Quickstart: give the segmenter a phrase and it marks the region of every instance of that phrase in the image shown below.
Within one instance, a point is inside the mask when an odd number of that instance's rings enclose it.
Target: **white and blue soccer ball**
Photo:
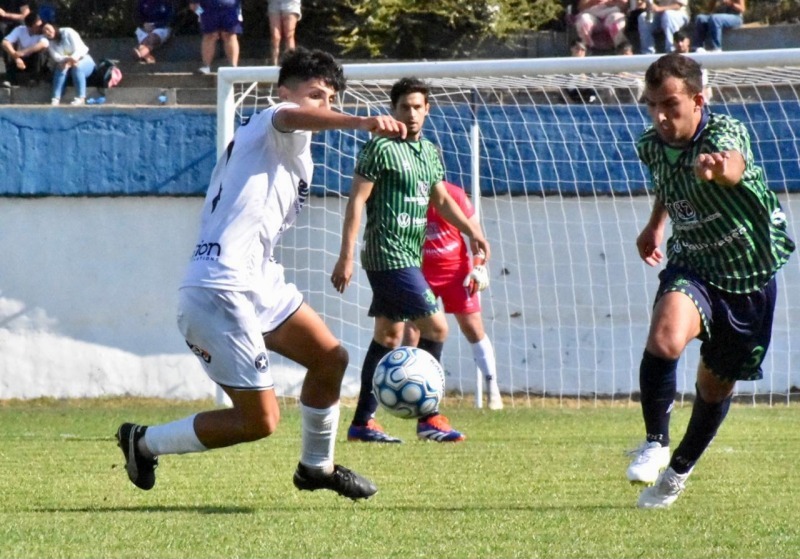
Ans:
[[[437,410],[444,393],[444,372],[440,363],[429,353],[416,347],[402,346],[391,351],[378,362],[373,380],[373,392],[379,403],[393,415],[404,418],[416,418],[423,417]]]

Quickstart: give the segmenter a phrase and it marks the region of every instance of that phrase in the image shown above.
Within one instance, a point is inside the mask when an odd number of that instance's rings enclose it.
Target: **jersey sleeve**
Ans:
[[[302,152],[305,148],[309,132],[304,130],[284,131],[280,130],[275,126],[274,119],[275,115],[281,110],[299,107],[295,103],[281,103],[267,110],[268,114],[265,133],[273,137],[276,144],[283,147],[289,155],[296,155]]]
[[[372,139],[366,143],[359,154],[354,172],[373,182],[377,181],[383,167],[382,163],[383,159],[383,151],[381,148],[382,143],[376,139]]]

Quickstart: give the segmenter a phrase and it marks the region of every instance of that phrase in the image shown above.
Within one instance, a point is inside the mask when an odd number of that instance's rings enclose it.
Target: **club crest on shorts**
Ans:
[[[256,358],[254,364],[256,369],[260,372],[266,372],[268,365],[268,359],[266,353],[262,352]]]

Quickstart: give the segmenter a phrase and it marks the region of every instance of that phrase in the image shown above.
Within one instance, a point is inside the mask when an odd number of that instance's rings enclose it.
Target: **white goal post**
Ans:
[[[649,122],[645,108],[638,103],[643,72],[658,55],[573,58],[482,60],[439,62],[344,64],[348,87],[339,100],[341,110],[358,114],[388,112],[388,91],[394,81],[407,75],[425,79],[430,85],[432,110],[423,134],[441,148],[448,180],[464,187],[472,195],[494,253],[489,266],[492,284],[482,298],[484,324],[496,350],[499,386],[513,405],[530,405],[547,398],[630,400],[638,391],[638,368],[647,332],[658,271],[640,262],[634,240],[650,214],[649,179],[635,152],[634,143]],[[372,332],[372,319],[366,315],[372,293],[361,269],[346,293],[340,296],[328,281],[339,250],[343,212],[357,152],[367,137],[361,133],[332,131],[315,135],[313,150],[316,167],[308,206],[276,255],[293,281],[348,349],[351,359],[345,380],[344,395],[357,395],[361,363]],[[712,110],[733,114],[749,127],[755,155],[786,210],[793,238],[800,241],[800,49],[693,54],[708,72]],[[795,255],[779,276],[780,294],[764,381],[738,384],[737,395],[742,398],[789,402],[800,390],[800,302],[791,295],[800,289],[800,255]],[[277,101],[277,67],[239,67],[218,70],[217,147],[221,155],[243,118]],[[448,393],[472,399],[480,387],[469,347],[450,316],[450,332],[443,354]],[[679,367],[678,391],[692,394],[699,350],[693,342]]]

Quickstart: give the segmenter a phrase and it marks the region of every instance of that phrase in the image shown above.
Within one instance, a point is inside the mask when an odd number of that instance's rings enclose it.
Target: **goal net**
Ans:
[[[447,179],[471,193],[492,250],[490,287],[482,294],[483,321],[496,353],[499,385],[513,405],[533,405],[550,398],[595,402],[600,399],[629,400],[638,392],[638,369],[648,330],[658,271],[645,265],[636,254],[635,239],[649,216],[653,201],[647,172],[636,157],[635,142],[650,120],[639,100],[644,71],[656,56],[607,57],[344,65],[349,87],[339,98],[341,111],[363,115],[389,112],[389,88],[399,77],[414,76],[425,79],[431,87],[431,113],[422,133],[441,148]],[[286,266],[288,279],[296,284],[349,351],[351,359],[345,378],[344,395],[357,395],[362,359],[372,335],[373,321],[366,315],[372,292],[361,268],[343,296],[334,291],[329,278],[339,252],[343,216],[358,151],[368,138],[367,134],[335,131],[315,135],[313,154],[316,165],[310,202],[294,229],[285,235],[276,257]],[[733,115],[746,123],[752,137],[754,155],[764,168],[770,187],[779,194],[795,240],[800,240],[800,49],[696,55],[707,71],[712,110]],[[797,292],[800,287],[800,254],[779,275],[780,297],[763,381],[737,384],[739,398],[788,402],[800,388],[800,339]],[[218,146],[220,154],[244,118],[277,102],[277,68],[222,68],[218,80]],[[471,400],[481,391],[470,347],[450,316],[450,331],[443,354],[448,393]],[[678,391],[693,394],[699,348],[696,341],[689,345],[679,365]],[[286,394],[297,394],[303,374],[274,356],[294,380],[278,384]]]

